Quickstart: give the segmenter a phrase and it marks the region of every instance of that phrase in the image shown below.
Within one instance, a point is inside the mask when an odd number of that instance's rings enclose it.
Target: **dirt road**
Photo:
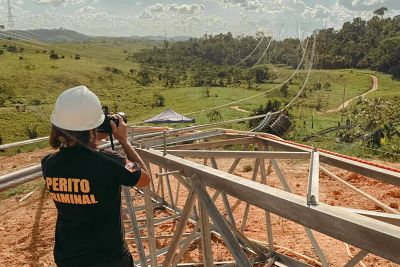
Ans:
[[[233,109],[240,112],[249,113],[249,111],[247,110],[242,109],[238,106],[231,106],[231,109]]]
[[[334,113],[339,112],[348,106],[351,102],[360,97],[362,97],[362,98],[374,91],[378,90],[379,85],[379,81],[377,77],[373,75],[367,74],[372,78],[373,82],[372,89],[358,96],[354,97],[349,100],[348,100],[338,107],[326,111],[326,113]]]

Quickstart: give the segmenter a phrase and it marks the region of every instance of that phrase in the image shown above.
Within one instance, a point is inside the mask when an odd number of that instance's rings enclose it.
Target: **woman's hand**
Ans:
[[[116,114],[116,116],[118,119],[119,123],[118,128],[115,123],[115,122],[111,120],[110,123],[113,131],[112,133],[114,137],[118,140],[120,144],[124,144],[128,142],[128,129],[126,123],[124,122],[122,117],[118,114]]]

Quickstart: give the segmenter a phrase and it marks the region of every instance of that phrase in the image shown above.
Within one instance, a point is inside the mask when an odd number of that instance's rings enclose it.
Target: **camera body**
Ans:
[[[113,121],[116,125],[118,128],[119,124],[119,120],[116,114],[110,113],[109,114],[108,106],[104,106],[103,108],[103,112],[105,116],[105,118],[103,122],[97,129],[98,132],[101,133],[107,133],[111,134],[112,132],[111,121]],[[124,112],[118,112],[117,114],[121,116],[122,117],[124,122],[127,123],[127,118]]]

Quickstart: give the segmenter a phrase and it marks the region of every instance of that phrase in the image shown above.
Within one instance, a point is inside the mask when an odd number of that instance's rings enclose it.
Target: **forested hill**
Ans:
[[[171,69],[199,71],[216,67],[220,70],[222,66],[229,72],[234,65],[244,68],[252,67],[258,63],[286,64],[295,67],[299,63],[302,52],[299,39],[291,38],[280,41],[273,40],[264,58],[262,56],[269,43],[270,37],[254,36],[242,36],[234,37],[231,33],[214,35],[206,35],[201,38],[180,42],[165,42],[162,47],[155,47],[150,50],[143,50],[132,55],[134,61],[140,63],[143,68],[153,67],[166,70]],[[385,17],[386,8],[380,8],[374,12],[374,16],[368,21],[356,17],[352,22],[345,22],[340,30],[330,28],[317,31],[317,46],[316,67],[321,68],[366,68],[380,71],[391,74],[396,78],[400,78],[400,16],[392,17]]]

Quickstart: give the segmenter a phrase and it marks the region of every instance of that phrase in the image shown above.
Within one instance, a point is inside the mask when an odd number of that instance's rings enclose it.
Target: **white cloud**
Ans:
[[[78,13],[85,13],[90,12],[95,10],[96,8],[92,6],[85,6],[77,10]]]
[[[139,19],[145,19],[143,20],[153,19],[154,17],[152,13],[146,9],[144,9],[139,16]]]
[[[164,4],[159,3],[146,7],[146,10],[150,12],[151,13],[160,13],[164,11],[164,6],[165,8]]]
[[[378,8],[382,7],[386,7],[389,9],[396,10],[400,10],[400,1],[398,0],[340,0],[337,2],[350,10],[359,11],[373,11]]]
[[[71,4],[80,4],[85,3],[86,0],[34,0],[34,3],[38,4],[47,5],[58,6],[62,4],[65,6]]]
[[[205,6],[202,4],[193,4],[189,5],[185,4],[181,5],[173,4],[169,6],[168,5],[167,10],[170,11],[175,12],[179,14],[183,14],[190,15],[203,13],[205,9]]]

